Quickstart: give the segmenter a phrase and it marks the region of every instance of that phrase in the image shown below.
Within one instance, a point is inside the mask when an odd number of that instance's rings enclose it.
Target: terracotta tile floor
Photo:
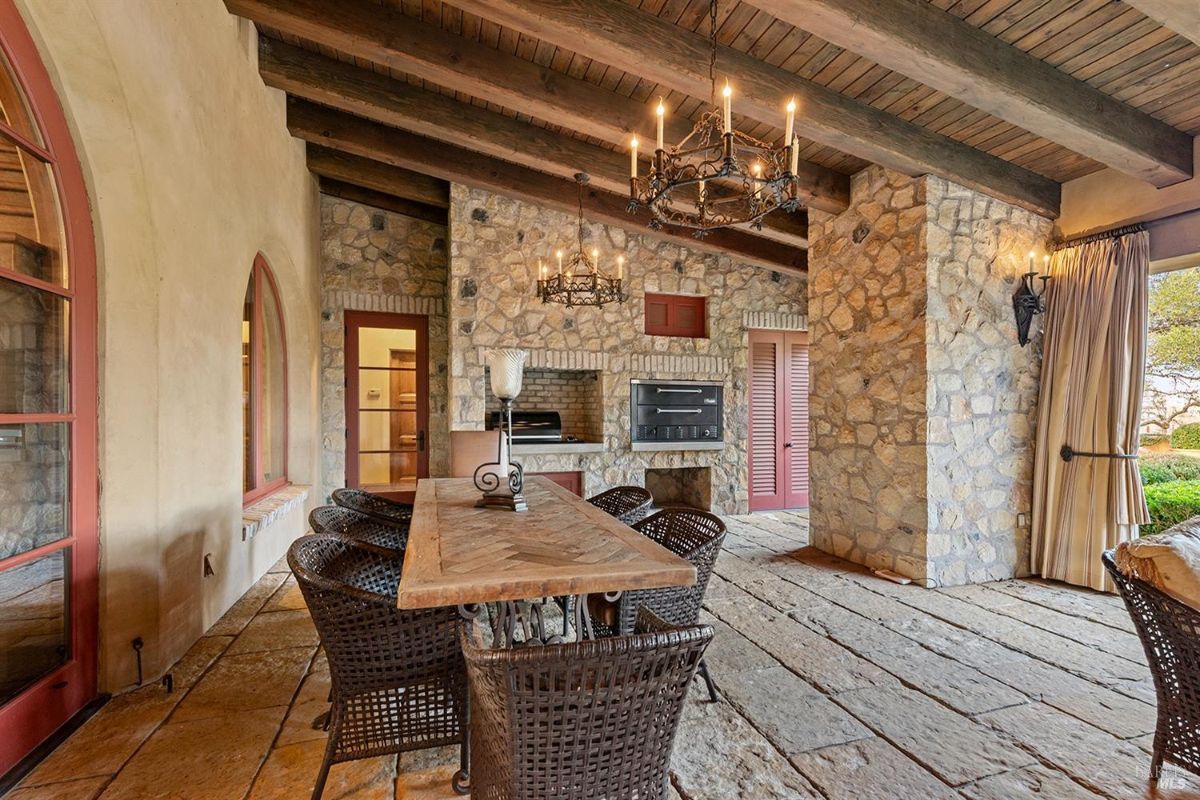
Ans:
[[[1200,783],[1171,768],[1155,791],[1146,780],[1154,721],[1153,692],[1139,645],[1118,598],[1039,581],[1015,581],[939,590],[897,586],[807,547],[807,516],[800,512],[730,518],[730,532],[709,591],[705,616],[719,631],[707,658],[725,699],[710,705],[699,683],[690,697],[673,756],[672,789],[681,800],[797,798],[969,798],[973,800],[1200,797]],[[174,668],[175,693],[154,684],[114,699],[8,795],[8,800],[150,798],[224,799],[307,798],[322,755],[325,735],[309,724],[326,706],[328,672],[298,589],[281,563],[249,591]],[[448,800],[457,751],[450,749],[334,766],[325,796],[331,800]]]

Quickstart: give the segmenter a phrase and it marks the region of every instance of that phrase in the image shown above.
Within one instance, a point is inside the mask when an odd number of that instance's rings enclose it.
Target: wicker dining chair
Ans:
[[[1157,781],[1161,774],[1164,759],[1200,775],[1200,611],[1173,598],[1141,579],[1122,574],[1115,562],[1113,549],[1102,555],[1102,562],[1118,588],[1133,621],[1147,657],[1157,696],[1157,718],[1150,772],[1151,779]]]
[[[413,512],[413,505],[388,499],[372,493],[357,489],[339,488],[332,491],[332,499],[335,504],[383,522],[397,525],[406,529],[411,523]]]
[[[661,510],[633,524],[633,528],[694,565],[697,575],[696,583],[692,586],[627,591],[612,605],[597,596],[591,596],[593,626],[598,635],[627,635],[633,630],[639,609],[648,608],[668,623],[681,626],[697,624],[706,588],[725,536],[726,527],[720,518],[710,513],[687,507],[669,507]],[[703,659],[698,668],[713,703],[720,698]]]
[[[652,501],[651,493],[642,487],[636,486],[621,486],[612,488],[592,497],[588,498],[588,502],[612,516],[624,522],[629,522],[635,520],[651,507]]]
[[[322,506],[314,509],[309,516],[310,526],[315,533],[333,533],[352,539],[403,553],[407,545],[408,527],[382,521],[340,506]]]
[[[520,649],[479,648],[467,631],[461,634],[471,687],[471,797],[476,800],[593,800],[610,799],[664,800],[669,797],[668,768],[677,727],[688,687],[714,631],[706,624],[675,629],[644,611],[634,635]]]
[[[467,765],[465,668],[457,634],[462,624],[455,608],[400,610],[395,605],[401,564],[392,551],[329,534],[316,534],[298,538],[288,550],[288,563],[300,587],[325,650],[332,682],[332,702],[327,749],[311,795],[314,800],[321,798],[330,767],[335,763],[455,744],[460,745],[463,770]]]

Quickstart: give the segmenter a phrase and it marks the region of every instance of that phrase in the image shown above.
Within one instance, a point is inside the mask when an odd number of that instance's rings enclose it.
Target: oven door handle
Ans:
[[[688,394],[698,394],[702,393],[702,390],[698,388],[672,388],[656,387],[656,393],[663,393]]]
[[[661,414],[699,414],[703,413],[703,409],[697,408],[656,408],[654,413]]]

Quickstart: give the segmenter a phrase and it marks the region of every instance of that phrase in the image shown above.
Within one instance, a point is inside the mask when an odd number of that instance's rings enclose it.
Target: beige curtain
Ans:
[[[1099,559],[1104,550],[1137,536],[1137,525],[1149,521],[1136,460],[1078,457],[1066,462],[1059,455],[1064,444],[1083,452],[1137,454],[1147,333],[1148,232],[1140,231],[1063,249],[1053,255],[1047,300],[1035,462],[1032,525],[1032,571],[1045,577],[1109,592],[1113,589]]]

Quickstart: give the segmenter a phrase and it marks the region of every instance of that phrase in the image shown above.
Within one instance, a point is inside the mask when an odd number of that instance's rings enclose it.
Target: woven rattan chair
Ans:
[[[392,500],[358,489],[340,488],[332,491],[332,499],[336,505],[349,509],[382,522],[396,525],[406,529],[412,523],[413,505]]]
[[[456,609],[399,610],[395,602],[401,565],[394,552],[331,534],[314,534],[297,539],[288,550],[288,562],[306,600],[328,660],[332,686],[332,703],[327,750],[313,789],[314,800],[321,797],[330,767],[335,763],[459,743],[465,770],[467,757],[465,670],[457,634],[461,624]]]
[[[668,767],[675,734],[688,686],[714,631],[708,625],[672,629],[645,611],[636,635],[522,649],[482,649],[464,631],[463,646],[471,679],[471,797],[475,800],[662,800],[669,797]]]
[[[408,527],[380,521],[376,519],[340,506],[321,506],[313,510],[309,516],[310,526],[315,533],[333,533],[341,536],[403,553],[407,545]]]
[[[641,487],[635,486],[620,486],[605,491],[588,499],[588,502],[621,521],[629,522],[636,519],[649,509],[652,503],[652,497],[649,491]]]
[[[1113,550],[1103,553],[1102,561],[1118,588],[1132,619],[1145,651],[1154,682],[1157,699],[1157,717],[1150,776],[1156,782],[1160,776],[1164,759],[1200,775],[1200,611],[1182,603],[1142,580],[1122,574],[1115,564]]]
[[[607,604],[601,597],[593,596],[593,625],[599,635],[628,634],[633,630],[639,609],[645,607],[670,624],[681,626],[696,624],[708,582],[725,536],[726,528],[721,519],[715,515],[692,508],[675,507],[664,509],[635,523],[632,527],[695,566],[697,574],[696,584],[689,587],[672,587],[624,592],[616,604]],[[706,665],[702,660],[699,669],[713,702],[719,698]]]

